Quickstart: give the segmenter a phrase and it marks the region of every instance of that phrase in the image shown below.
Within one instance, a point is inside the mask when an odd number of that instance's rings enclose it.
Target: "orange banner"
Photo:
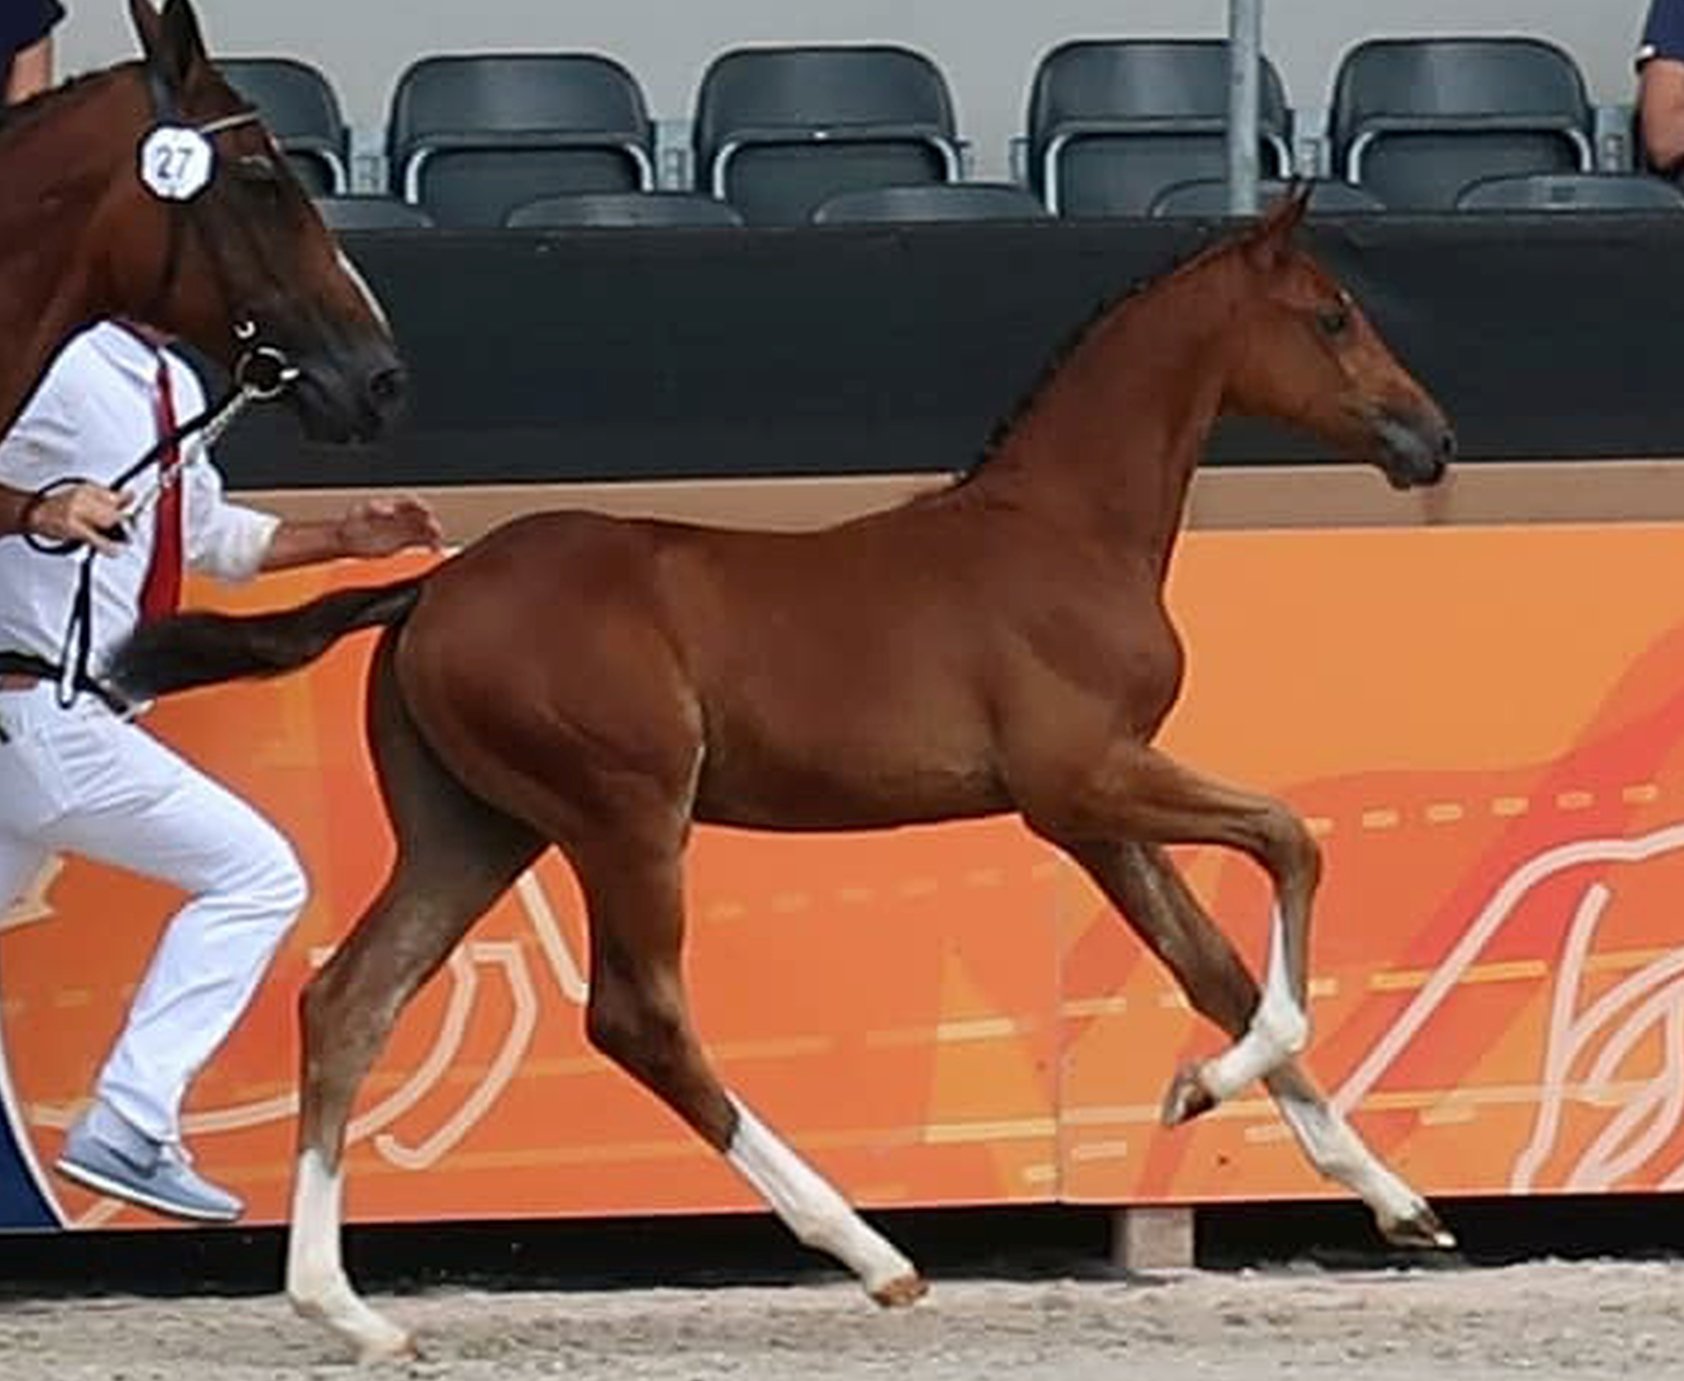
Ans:
[[[1370,1143],[1429,1194],[1673,1188],[1684,1182],[1684,942],[1674,938],[1684,875],[1684,525],[1189,535],[1179,556],[1171,596],[1191,653],[1187,693],[1162,742],[1171,753],[1217,776],[1281,793],[1312,821],[1328,860],[1313,936],[1312,1068]],[[690,972],[703,1036],[728,1083],[862,1204],[1192,1201],[1323,1194],[1259,1091],[1173,1133],[1156,1126],[1159,1098],[1176,1064],[1222,1046],[1080,874],[1007,820],[866,835],[794,837],[702,830],[692,851]],[[702,1211],[750,1204],[737,1179],[666,1111],[588,1048],[582,1032],[584,941],[579,902],[564,864],[550,857],[487,917],[411,1009],[367,1088],[353,1132],[348,1212],[360,1220]],[[284,1218],[291,1165],[298,987],[378,886],[391,851],[360,735],[366,637],[288,681],[207,692],[159,707],[149,726],[262,809],[295,841],[313,879],[313,900],[252,1011],[193,1091],[188,1130],[205,1170],[248,1195],[257,1221]],[[0,1011],[14,1124],[43,1166],[86,1093],[175,898],[163,888],[67,859],[0,921]],[[1260,873],[1238,858],[1202,848],[1178,854],[1195,888],[1254,961],[1264,953],[1268,898]],[[220,604],[245,609],[305,599],[351,571],[272,577]],[[67,1223],[151,1222],[44,1175],[39,1182]]]

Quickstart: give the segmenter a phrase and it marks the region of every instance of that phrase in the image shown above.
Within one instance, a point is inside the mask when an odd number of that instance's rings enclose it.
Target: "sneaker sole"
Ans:
[[[121,1199],[167,1216],[189,1221],[213,1223],[230,1223],[239,1220],[243,1210],[224,1211],[198,1209],[152,1195],[68,1160],[60,1159],[55,1162],[55,1170],[63,1176],[97,1192]]]

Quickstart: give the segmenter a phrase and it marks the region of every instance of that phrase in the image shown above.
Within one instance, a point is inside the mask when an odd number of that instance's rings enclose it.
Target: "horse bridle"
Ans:
[[[164,199],[169,218],[165,255],[157,286],[142,317],[155,318],[172,295],[179,279],[184,225],[198,233],[222,299],[232,314],[236,306],[230,276],[216,237],[206,234],[197,211],[200,198],[214,183],[219,169],[213,160],[202,188],[183,200]],[[278,399],[298,377],[298,371],[281,347],[263,341],[256,318],[248,312],[237,316],[232,330],[238,347],[231,373],[233,385],[229,398],[241,398],[241,405]],[[251,106],[195,124],[184,121],[167,81],[152,63],[146,64],[145,74],[154,122],[141,142],[141,149],[160,130],[185,130],[204,141],[214,157],[214,139],[218,134],[261,122],[260,111]]]

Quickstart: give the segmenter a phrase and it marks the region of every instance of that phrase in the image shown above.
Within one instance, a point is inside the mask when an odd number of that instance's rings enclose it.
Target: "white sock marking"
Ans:
[[[1384,1225],[1412,1219],[1426,1210],[1426,1201],[1380,1161],[1336,1110],[1288,1096],[1280,1098],[1277,1106],[1318,1172],[1356,1192]]]
[[[755,1188],[802,1243],[830,1252],[855,1272],[869,1292],[875,1292],[897,1280],[917,1275],[913,1264],[889,1242],[865,1224],[835,1188],[829,1184],[733,1095],[730,1099],[740,1118],[726,1159]]]
[[[1244,1038],[1207,1064],[1202,1078],[1207,1090],[1219,1100],[1229,1098],[1304,1049],[1309,1037],[1309,1019],[1293,994],[1284,954],[1284,925],[1277,910],[1272,919],[1270,955],[1263,995]]]
[[[409,1335],[374,1311],[356,1295],[342,1265],[340,1234],[341,1222],[342,1172],[328,1170],[317,1150],[304,1151],[297,1166],[288,1248],[287,1293],[300,1314],[316,1319],[354,1345],[363,1359],[398,1356],[410,1350]]]

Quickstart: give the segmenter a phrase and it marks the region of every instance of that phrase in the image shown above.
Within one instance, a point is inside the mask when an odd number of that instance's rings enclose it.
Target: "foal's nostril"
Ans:
[[[1447,463],[1455,459],[1457,452],[1457,440],[1455,432],[1446,426],[1441,433],[1439,439],[1439,456],[1442,461]]]
[[[368,384],[368,396],[371,403],[379,410],[386,411],[398,405],[403,399],[407,384],[405,372],[401,367],[392,367],[378,372],[371,377]]]

